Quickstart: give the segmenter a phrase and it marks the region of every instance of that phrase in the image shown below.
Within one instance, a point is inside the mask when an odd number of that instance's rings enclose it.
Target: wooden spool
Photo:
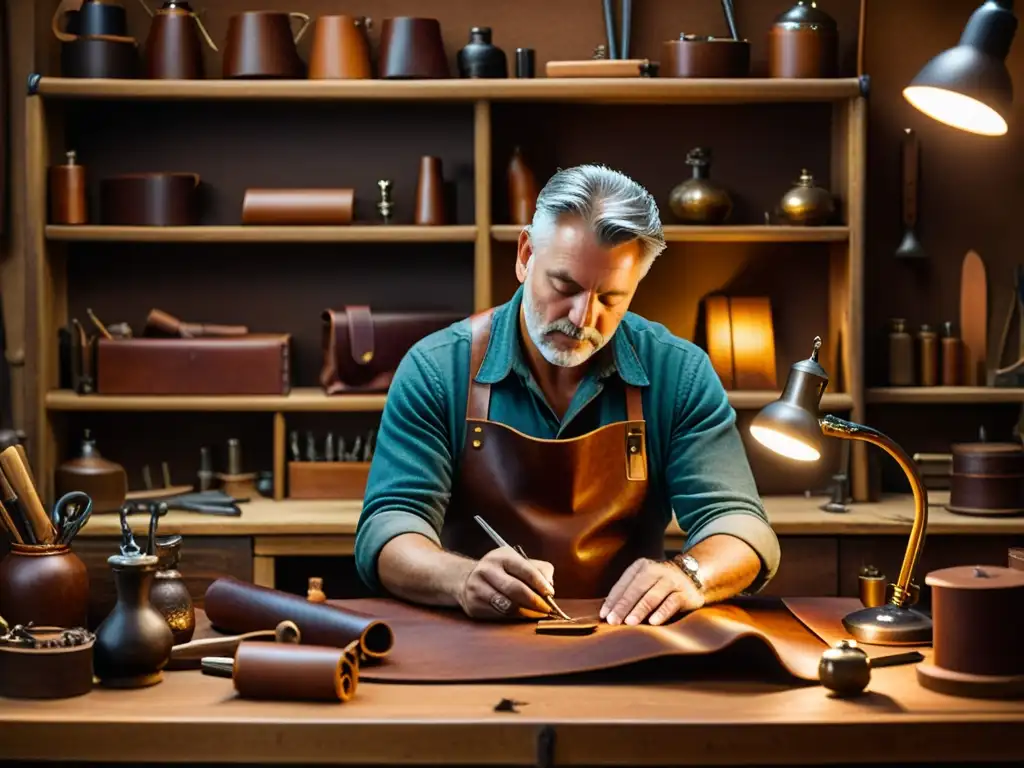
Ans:
[[[934,651],[931,663],[922,663],[917,668],[917,679],[921,686],[948,695],[976,698],[1024,698],[1024,655],[1020,651],[1020,638],[1013,628],[1024,607],[1024,572],[1000,566],[959,566],[936,571],[927,575],[926,584],[932,588],[933,642]]]

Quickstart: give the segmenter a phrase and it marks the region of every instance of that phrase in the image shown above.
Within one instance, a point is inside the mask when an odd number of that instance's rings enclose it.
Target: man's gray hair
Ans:
[[[577,215],[586,222],[602,246],[609,247],[638,240],[644,262],[642,276],[646,274],[655,259],[666,247],[659,210],[653,196],[642,186],[624,174],[601,165],[587,164],[560,170],[547,182],[539,194],[532,223],[527,229],[535,245],[542,243],[553,234],[558,218],[564,215]]]

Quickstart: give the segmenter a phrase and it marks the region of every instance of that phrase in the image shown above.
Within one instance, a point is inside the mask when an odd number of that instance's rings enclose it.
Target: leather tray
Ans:
[[[385,620],[394,633],[395,645],[387,658],[360,666],[360,681],[408,683],[469,682],[539,678],[609,670],[657,658],[709,655],[746,644],[757,673],[776,674],[781,670],[798,679],[817,682],[819,657],[829,644],[848,637],[841,625],[842,616],[862,606],[853,598],[805,598],[785,600],[755,597],[738,599],[726,604],[709,606],[662,627],[599,625],[595,634],[578,636],[537,635],[534,622],[498,623],[472,621],[456,610],[426,608],[386,599],[330,600],[329,605]],[[576,618],[597,617],[600,600],[559,600],[559,604]],[[862,646],[869,655],[876,658],[907,652],[905,647]],[[196,637],[216,635],[205,615],[198,611]],[[750,654],[748,645],[760,643],[769,653]]]

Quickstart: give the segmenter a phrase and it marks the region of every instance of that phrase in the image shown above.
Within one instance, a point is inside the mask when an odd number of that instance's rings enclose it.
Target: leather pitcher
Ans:
[[[51,26],[53,34],[61,42],[60,69],[62,77],[89,78],[135,78],[138,70],[138,52],[136,40],[128,35],[125,9],[120,5],[92,0],[61,0],[52,18]]]
[[[521,546],[529,557],[553,563],[558,598],[604,598],[624,571],[638,558],[664,558],[664,521],[660,515],[642,515],[648,490],[646,440],[641,387],[625,386],[627,420],[611,423],[576,438],[553,440],[531,438],[503,424],[489,420],[490,385],[475,381],[488,345],[493,310],[471,317],[472,339],[469,390],[466,414],[466,438],[440,538],[445,548],[478,559],[495,546],[474,521],[474,515],[482,513],[510,544]]]
[[[154,13],[144,0],[138,1],[153,19],[144,49],[144,68],[147,77],[153,79],[203,79],[205,75],[202,46],[204,41],[214,52],[218,50],[198,16],[185,0],[168,0]]]
[[[305,77],[305,66],[298,54],[296,46],[310,24],[310,18],[307,14],[296,12],[249,11],[234,15],[230,18],[224,49],[223,78],[273,78],[296,79]],[[293,34],[290,22],[296,18],[303,23]]]
[[[98,0],[61,0],[52,19],[52,30],[56,38],[62,42],[73,42],[81,38],[103,39],[110,41],[135,43],[135,39],[128,36],[126,12],[123,6]],[[63,22],[66,26],[66,30],[61,28]],[[79,9],[71,8],[77,4]]]
[[[330,15],[318,17],[314,25],[309,64],[308,79],[372,79],[372,72],[368,32],[373,22],[369,17],[342,15]]]

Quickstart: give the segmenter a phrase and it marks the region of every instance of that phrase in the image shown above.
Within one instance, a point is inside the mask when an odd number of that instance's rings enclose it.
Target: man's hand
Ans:
[[[526,560],[509,547],[502,547],[491,551],[475,563],[464,580],[456,599],[468,616],[480,619],[542,618],[550,614],[550,609],[541,595],[553,595],[553,564],[544,561]]]
[[[600,611],[600,617],[610,624],[621,624],[636,625],[648,618],[651,625],[660,625],[679,612],[697,609],[705,603],[704,597],[690,578],[677,566],[670,562],[662,562],[646,559],[637,559],[623,574],[612,588]]]

